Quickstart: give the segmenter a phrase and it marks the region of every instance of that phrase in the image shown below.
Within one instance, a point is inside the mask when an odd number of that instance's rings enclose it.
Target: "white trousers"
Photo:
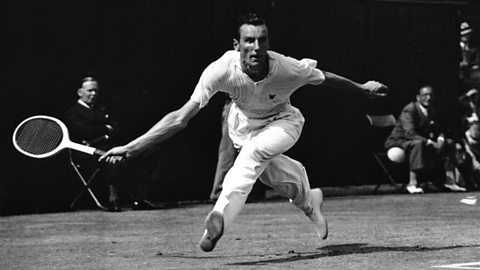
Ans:
[[[292,147],[298,141],[304,122],[304,118],[298,109],[290,106],[288,110],[266,119],[256,120],[248,119],[233,103],[228,119],[230,135],[235,145],[241,149],[234,164],[225,177],[223,184],[223,189],[215,205],[213,210],[223,213],[224,219],[224,230],[228,230],[242,209],[255,182],[258,178],[268,186],[272,188],[284,197],[288,198],[296,206],[307,213],[312,210],[311,199],[309,193],[310,187],[305,169],[301,163],[282,154]]]

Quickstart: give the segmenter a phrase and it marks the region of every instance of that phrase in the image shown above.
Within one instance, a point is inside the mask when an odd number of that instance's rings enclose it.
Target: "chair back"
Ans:
[[[396,123],[396,118],[391,114],[387,114],[385,115],[366,115],[370,125],[369,133],[370,143],[373,148],[375,152],[383,152],[385,151],[384,147],[384,143],[386,139],[390,134],[392,130]]]

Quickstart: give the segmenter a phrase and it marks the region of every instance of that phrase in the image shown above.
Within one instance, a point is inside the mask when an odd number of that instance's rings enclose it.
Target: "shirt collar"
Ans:
[[[79,99],[77,102],[81,105],[87,108],[92,109],[92,107],[87,104],[83,101]]]
[[[428,108],[424,107],[419,101],[419,107],[423,114],[426,116],[428,115]]]

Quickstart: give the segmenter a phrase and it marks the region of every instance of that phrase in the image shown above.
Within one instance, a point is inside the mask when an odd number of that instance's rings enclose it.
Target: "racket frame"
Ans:
[[[67,148],[82,152],[91,155],[100,155],[104,152],[92,147],[70,141],[69,134],[67,127],[63,122],[56,118],[50,116],[44,115],[37,115],[28,118],[22,121],[16,128],[13,134],[12,138],[14,147],[21,153],[27,156],[34,158],[44,158],[52,156],[64,149]],[[25,123],[35,119],[45,119],[50,120],[58,124],[62,131],[63,135],[62,140],[58,146],[50,152],[42,154],[33,154],[23,150],[17,143],[16,138],[17,133],[20,127]]]

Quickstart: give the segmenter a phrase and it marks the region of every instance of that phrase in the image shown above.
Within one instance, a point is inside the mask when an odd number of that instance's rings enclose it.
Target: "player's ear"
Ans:
[[[239,51],[239,43],[237,39],[233,39],[233,46],[234,50]]]
[[[81,96],[81,92],[82,88],[79,88],[77,91],[77,95],[80,97]]]

